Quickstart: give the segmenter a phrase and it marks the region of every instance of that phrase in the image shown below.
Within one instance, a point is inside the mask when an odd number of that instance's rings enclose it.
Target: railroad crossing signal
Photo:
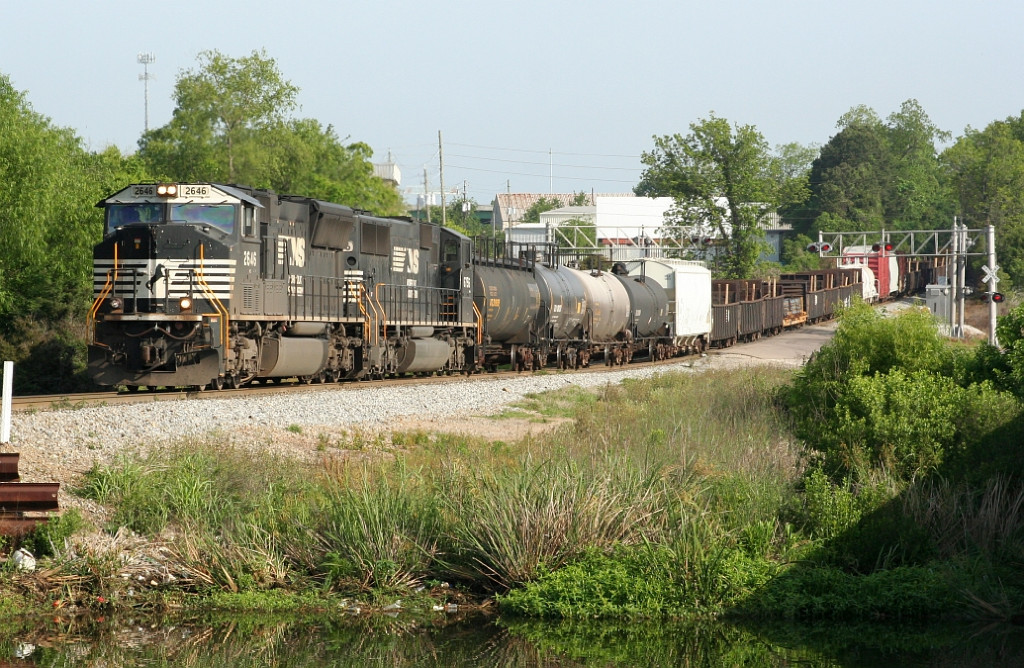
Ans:
[[[989,284],[990,290],[994,291],[999,281],[998,275],[996,275],[1000,268],[998,265],[991,268],[984,264],[982,267],[983,276],[981,281]]]

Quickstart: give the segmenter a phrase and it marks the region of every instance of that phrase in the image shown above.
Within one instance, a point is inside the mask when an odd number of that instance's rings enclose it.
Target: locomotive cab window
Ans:
[[[455,262],[459,261],[459,242],[456,240],[445,240],[443,247],[443,262]]]
[[[229,235],[233,234],[235,227],[235,215],[236,207],[231,204],[207,204],[185,203],[185,204],[171,204],[171,221],[176,223],[180,222],[210,225]]]
[[[160,222],[163,204],[158,203],[141,203],[137,204],[119,204],[107,206],[107,233],[111,232],[126,225],[141,223],[151,223]]]

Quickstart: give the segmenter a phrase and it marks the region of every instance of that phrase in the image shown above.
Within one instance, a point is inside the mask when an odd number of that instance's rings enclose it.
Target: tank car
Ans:
[[[450,372],[470,368],[478,340],[472,300],[471,242],[452,230],[401,219],[375,217],[349,207],[304,197],[281,196],[270,191],[208,183],[134,184],[97,203],[105,212],[105,235],[94,249],[95,300],[89,314],[93,335],[89,350],[89,371],[100,385],[216,388],[294,376],[306,382],[380,376],[391,373]]]
[[[559,263],[552,248],[524,248],[511,243],[500,257],[484,254],[475,261],[474,300],[481,317],[482,357],[477,363],[488,369],[507,362],[517,369],[539,368],[550,362],[562,368],[588,366],[593,358],[602,358],[606,364],[626,364],[636,351],[653,347],[652,342],[672,337],[667,293],[653,280],[647,285],[641,279],[628,276],[625,266],[620,263],[610,272],[598,270],[586,271]]]

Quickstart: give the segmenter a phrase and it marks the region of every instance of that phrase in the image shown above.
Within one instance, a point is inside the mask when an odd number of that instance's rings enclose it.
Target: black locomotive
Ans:
[[[471,242],[455,231],[405,220],[374,218],[351,208],[304,197],[280,196],[269,191],[212,184],[140,184],[131,186],[98,203],[105,209],[106,238],[94,248],[95,301],[90,314],[95,323],[89,361],[90,374],[100,385],[234,387],[256,379],[295,377],[305,381],[371,377],[397,373],[464,370],[477,334],[473,316]]]
[[[860,269],[838,269],[766,283],[737,282],[731,292],[700,263],[660,258],[627,259],[613,264],[610,271],[579,269],[560,259],[554,249],[487,243],[475,248],[470,239],[450,229],[402,218],[381,218],[338,204],[247,187],[202,183],[133,184],[98,203],[105,211],[105,239],[94,248],[94,303],[89,315],[94,338],[89,347],[89,370],[96,383],[107,386],[220,388],[287,378],[319,382],[421,373],[470,373],[508,363],[519,369],[536,369],[551,363],[576,368],[599,358],[607,364],[626,363],[637,353],[657,359],[769,334],[807,321],[807,301],[823,298],[829,311],[859,295]]]

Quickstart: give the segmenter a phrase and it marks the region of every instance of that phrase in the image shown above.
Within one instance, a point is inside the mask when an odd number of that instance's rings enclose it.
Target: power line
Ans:
[[[502,174],[513,176],[522,176],[538,178],[548,178],[549,174],[526,173],[510,172],[502,170],[492,170],[461,165],[448,164],[446,166],[454,168],[487,173]],[[614,183],[635,183],[635,180],[609,179],[603,179],[587,177],[580,177],[560,176],[555,177],[564,180],[590,181]]]
[[[612,167],[602,166],[580,165],[557,163],[522,161],[507,159],[458,154],[449,154],[450,156],[471,159],[495,162],[500,162],[529,165],[538,165],[548,167],[559,167],[583,169],[626,171],[643,171],[639,167]]]
[[[534,153],[546,155],[553,154],[572,156],[600,157],[621,158],[628,158],[640,160],[641,156],[637,155],[605,154],[568,152],[548,150],[523,149],[495,147],[449,142],[449,145],[490,150],[517,152]]]

